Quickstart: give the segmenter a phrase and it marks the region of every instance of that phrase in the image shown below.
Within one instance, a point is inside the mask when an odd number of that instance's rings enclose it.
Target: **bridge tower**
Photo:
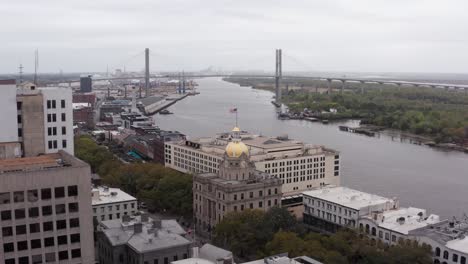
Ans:
[[[282,74],[282,50],[280,49],[276,49],[276,64],[275,81],[275,85],[276,97],[275,101],[278,103],[282,102],[281,101],[281,89],[280,89]]]
[[[148,90],[150,85],[149,84],[149,77],[150,73],[149,66],[149,48],[146,48],[145,51],[145,97],[148,97]],[[141,95],[140,96],[141,98]]]

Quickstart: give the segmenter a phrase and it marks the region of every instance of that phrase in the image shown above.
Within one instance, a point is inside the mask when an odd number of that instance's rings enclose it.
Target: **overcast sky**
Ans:
[[[143,66],[143,51],[147,46],[151,51],[151,70],[198,70],[212,66],[228,70],[251,69],[273,71],[275,48],[283,48],[283,70],[402,72],[468,72],[468,0],[342,0],[206,0],[200,1],[178,0],[4,0],[8,3],[0,5],[0,72],[7,73],[17,72],[20,63],[24,64],[26,72],[33,72],[34,50],[39,48],[40,72],[78,72],[105,71],[108,64],[110,71],[125,66],[130,70],[141,70]]]

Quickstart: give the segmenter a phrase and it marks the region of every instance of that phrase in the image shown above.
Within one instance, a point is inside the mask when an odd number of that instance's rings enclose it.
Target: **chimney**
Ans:
[[[199,248],[197,247],[193,247],[192,250],[192,258],[198,258],[199,256]]]
[[[153,222],[153,228],[161,229],[162,227],[162,221],[159,219],[154,219]]]
[[[142,232],[142,230],[143,224],[141,223],[135,223],[134,226],[134,233],[137,234]]]
[[[123,215],[122,220],[124,223],[128,223],[130,220],[130,216],[128,215]]]
[[[148,222],[149,216],[147,213],[143,213],[142,215],[141,213],[141,221],[142,223],[147,222]]]

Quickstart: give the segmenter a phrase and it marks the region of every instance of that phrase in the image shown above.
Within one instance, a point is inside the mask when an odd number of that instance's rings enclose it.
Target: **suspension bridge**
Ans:
[[[147,47],[144,52],[144,62],[145,68],[144,75],[135,75],[123,77],[97,77],[92,79],[96,81],[105,80],[111,81],[122,80],[131,80],[140,79],[144,80],[145,97],[148,96],[148,90],[150,87],[150,79],[155,79],[170,78],[174,79],[187,78],[198,78],[219,77],[228,78],[226,77],[237,78],[266,78],[274,80],[275,86],[276,102],[281,102],[281,84],[283,79],[292,80],[300,80],[323,81],[327,84],[327,91],[330,95],[333,92],[332,83],[337,82],[341,84],[338,92],[343,92],[348,83],[355,83],[360,84],[361,92],[364,93],[364,86],[369,84],[388,85],[394,85],[398,87],[406,86],[421,87],[451,89],[468,91],[468,85],[445,83],[423,82],[418,82],[399,80],[371,79],[363,78],[330,77],[324,76],[315,76],[296,74],[291,74],[283,75],[282,50],[277,48],[275,55],[275,70],[274,74],[247,74],[225,73],[206,74],[198,72],[184,72],[182,76],[181,72],[165,74],[150,74],[150,51]],[[80,80],[67,80],[60,82],[71,84]],[[136,56],[131,57],[135,58]]]

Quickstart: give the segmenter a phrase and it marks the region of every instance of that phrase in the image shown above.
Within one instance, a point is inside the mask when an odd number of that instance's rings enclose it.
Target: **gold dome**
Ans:
[[[241,142],[234,142],[236,141],[232,142],[231,142],[227,145],[225,150],[228,157],[240,157],[244,152],[247,156],[249,153],[248,147],[243,143]]]

